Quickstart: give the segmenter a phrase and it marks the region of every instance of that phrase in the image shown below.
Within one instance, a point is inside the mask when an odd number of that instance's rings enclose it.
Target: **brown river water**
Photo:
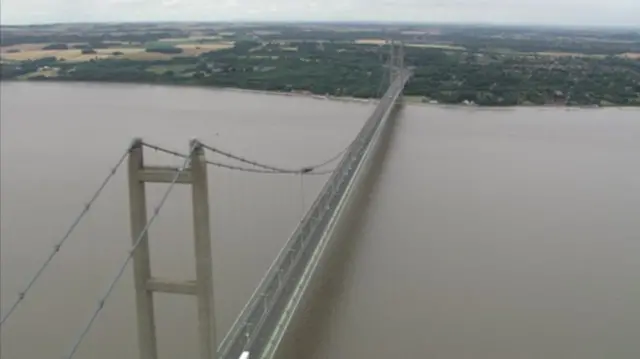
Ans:
[[[526,358],[637,359],[640,353],[640,111],[629,109],[572,110],[560,108],[483,109],[407,106],[400,112],[385,155],[373,172],[361,210],[354,214],[352,231],[337,243],[337,254],[323,274],[321,287],[296,324],[286,356],[292,358],[392,358],[501,359]],[[192,88],[127,85],[2,83],[1,87],[0,307],[6,311],[134,136],[185,153],[190,137],[274,165],[293,167],[322,162],[346,146],[372,111],[374,105]],[[130,243],[125,165],[1,331],[1,359],[60,358],[68,351],[125,258]],[[211,168],[209,172],[217,328],[221,339],[324,182],[327,176],[258,175]],[[190,280],[194,274],[189,188],[177,186],[150,232],[153,276]],[[75,358],[137,358],[132,272],[126,271]],[[188,358],[197,356],[195,299],[162,293],[155,296],[160,358]],[[148,150],[145,160],[150,163],[179,165],[181,160]],[[150,210],[167,185],[148,185]]]

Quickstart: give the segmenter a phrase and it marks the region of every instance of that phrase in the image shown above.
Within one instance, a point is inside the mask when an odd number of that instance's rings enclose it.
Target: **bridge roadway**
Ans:
[[[411,74],[405,70],[399,71],[378,105],[346,152],[340,163],[301,222],[270,267],[247,304],[218,348],[218,358],[224,359],[251,358],[269,359],[276,356],[290,326],[308,292],[318,270],[326,260],[325,253],[347,222],[346,217],[356,198],[362,183],[366,181],[367,174],[382,146],[383,140],[390,129],[394,118],[393,113],[406,83]]]

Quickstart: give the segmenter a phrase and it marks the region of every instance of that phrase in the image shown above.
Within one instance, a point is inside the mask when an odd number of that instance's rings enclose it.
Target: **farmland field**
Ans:
[[[124,58],[135,60],[158,60],[169,59],[176,56],[196,56],[206,52],[221,50],[230,48],[234,46],[233,42],[224,41],[207,43],[197,43],[194,41],[205,37],[196,37],[194,38],[164,39],[157,43],[165,43],[183,49],[183,53],[167,54],[152,52],[146,52],[145,47],[141,46],[136,47],[132,46],[124,47],[122,43],[118,42],[106,42],[107,44],[118,46],[104,49],[93,49],[97,54],[82,54],[82,50],[73,48],[60,50],[44,50],[43,48],[51,43],[46,43],[24,44],[5,46],[0,47],[0,59],[10,61],[17,61],[36,60],[49,57],[55,57],[60,60],[75,62],[89,61],[93,59]],[[77,45],[83,45],[80,43],[69,43],[70,46]],[[119,52],[123,55],[114,55],[115,52]]]
[[[408,42],[403,45],[407,47],[425,48],[429,48],[451,50],[465,50],[465,48],[460,46],[456,46],[451,44],[439,44],[435,43],[431,44],[425,43],[412,43]],[[355,41],[356,44],[369,45],[384,45],[387,41],[383,39],[360,39]]]

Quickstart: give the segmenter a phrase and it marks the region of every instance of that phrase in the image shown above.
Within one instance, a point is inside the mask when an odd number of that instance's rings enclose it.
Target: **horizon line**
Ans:
[[[0,27],[24,27],[43,26],[66,25],[71,24],[75,25],[106,24],[146,24],[169,23],[222,24],[329,24],[350,25],[348,24],[371,25],[401,25],[424,26],[482,26],[505,27],[528,27],[551,28],[597,29],[623,29],[640,31],[640,24],[636,25],[599,24],[599,25],[556,23],[558,24],[536,23],[486,22],[482,21],[477,22],[455,21],[444,22],[432,21],[418,22],[420,21],[390,20],[279,20],[234,19],[230,20],[142,20],[138,21],[134,20],[114,21],[110,20],[100,21],[60,21],[29,23],[0,23]]]

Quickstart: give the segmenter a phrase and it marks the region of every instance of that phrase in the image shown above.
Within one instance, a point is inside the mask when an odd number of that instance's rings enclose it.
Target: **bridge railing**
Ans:
[[[310,258],[323,236],[329,222],[332,218],[337,205],[342,199],[358,165],[362,161],[371,140],[399,96],[409,75],[404,71],[391,85],[359,133],[346,152],[341,161],[296,229],[275,260],[218,348],[218,359],[236,359],[242,356],[244,352],[249,352],[252,359],[261,354],[271,333],[278,329],[279,317],[296,287]]]

